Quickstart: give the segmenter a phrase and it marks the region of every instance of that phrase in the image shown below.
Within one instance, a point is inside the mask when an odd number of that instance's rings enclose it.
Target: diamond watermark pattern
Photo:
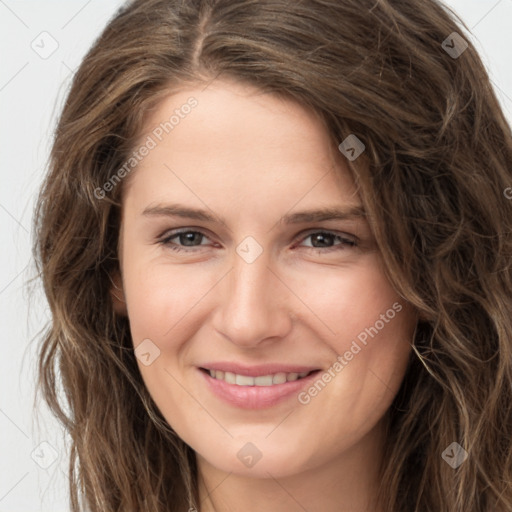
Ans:
[[[37,465],[44,469],[49,468],[58,458],[58,452],[51,444],[45,441],[39,444],[31,453],[31,457]]]
[[[38,54],[41,59],[47,59],[58,49],[59,45],[56,39],[50,34],[46,31],[42,31],[31,43],[31,47],[34,52]]]
[[[262,453],[252,442],[248,442],[238,451],[237,456],[238,458],[246,467],[251,468],[262,458]]]
[[[144,366],[148,366],[152,364],[160,355],[160,350],[156,344],[149,339],[145,339],[135,348],[135,355]]]
[[[348,160],[353,161],[357,159],[364,151],[365,147],[364,143],[354,134],[351,134],[343,140],[339,145],[338,148],[340,151]]]
[[[452,442],[442,453],[442,457],[451,467],[455,469],[459,467],[467,458],[468,454],[461,445],[456,442]]]
[[[456,32],[452,32],[442,43],[442,47],[453,59],[457,59],[468,47],[468,44],[466,40]]]
[[[251,236],[248,236],[237,246],[236,251],[242,259],[248,263],[252,263],[262,254],[263,250],[262,246]]]

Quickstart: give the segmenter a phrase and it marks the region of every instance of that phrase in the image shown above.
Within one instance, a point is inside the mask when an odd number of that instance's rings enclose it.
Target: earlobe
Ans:
[[[110,277],[111,284],[110,291],[111,298],[113,306],[115,313],[123,316],[127,316],[127,311],[125,298],[123,285],[121,276],[119,271],[115,271]]]

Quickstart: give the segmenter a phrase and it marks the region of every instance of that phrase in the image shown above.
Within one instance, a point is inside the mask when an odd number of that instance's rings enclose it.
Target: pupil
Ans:
[[[188,245],[193,245],[194,238],[197,236],[201,236],[200,235],[199,233],[188,232],[186,233],[182,233],[181,236],[182,237],[180,241],[181,242],[186,246]],[[189,242],[193,242],[191,243],[189,244]],[[182,242],[185,241],[185,243]]]
[[[320,240],[320,246],[324,247],[325,246],[328,244],[325,244],[326,240],[327,239],[325,238],[330,239],[332,236],[328,234],[323,234],[321,233],[316,235],[313,238],[313,240]]]

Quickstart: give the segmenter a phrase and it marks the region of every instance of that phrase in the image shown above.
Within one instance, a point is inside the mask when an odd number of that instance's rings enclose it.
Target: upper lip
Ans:
[[[231,362],[212,362],[202,364],[200,368],[219,371],[229,372],[240,375],[257,377],[279,373],[296,373],[309,372],[320,369],[317,367],[302,365],[297,365],[277,363],[271,363],[255,365],[247,365]]]

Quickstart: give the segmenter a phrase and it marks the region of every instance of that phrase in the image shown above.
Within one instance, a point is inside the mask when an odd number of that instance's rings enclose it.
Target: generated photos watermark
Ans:
[[[368,344],[369,337],[373,339],[403,308],[399,302],[395,302],[385,313],[381,314],[379,320],[376,321],[373,326],[366,328],[357,335],[356,339],[352,341],[350,348],[343,353],[343,355],[339,355],[329,368],[323,372],[313,384],[306,390],[299,393],[298,398],[299,403],[306,405],[324,389],[349,363]]]
[[[162,122],[152,130],[151,134],[147,136],[145,140],[131,155],[126,161],[101,187],[97,187],[94,192],[95,197],[100,200],[104,198],[108,192],[111,192],[137,165],[140,162],[162,141],[164,136],[170,133],[198,104],[197,98],[189,97],[187,102],[176,108],[168,120]]]

